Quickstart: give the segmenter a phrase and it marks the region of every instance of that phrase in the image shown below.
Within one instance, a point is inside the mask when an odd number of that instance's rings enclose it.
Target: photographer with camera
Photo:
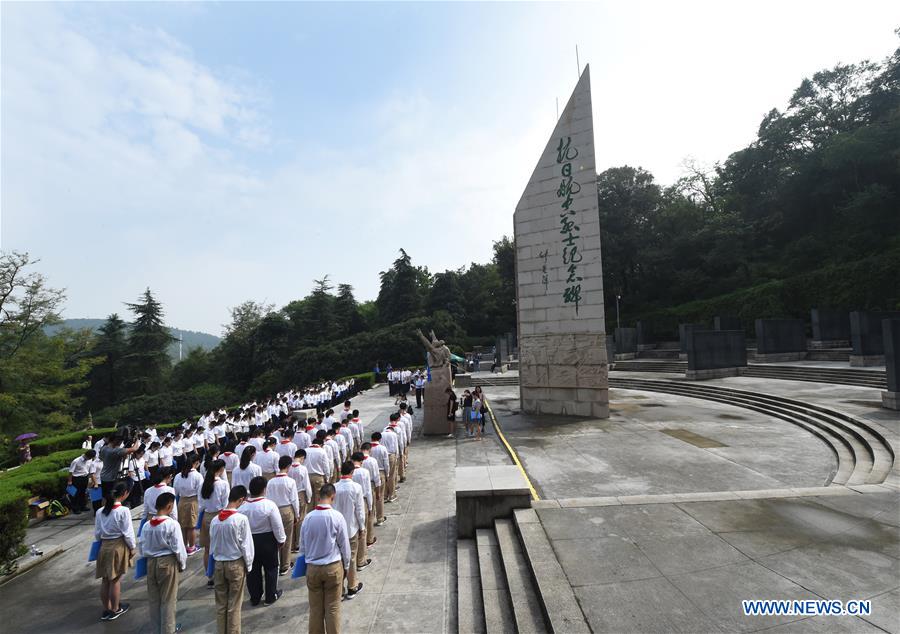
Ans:
[[[99,457],[102,462],[102,469],[100,474],[101,486],[104,498],[108,497],[117,481],[128,479],[125,464],[126,457],[137,451],[140,446],[140,441],[138,435],[132,435],[127,428],[109,440],[99,451]],[[125,448],[123,444],[130,445]]]

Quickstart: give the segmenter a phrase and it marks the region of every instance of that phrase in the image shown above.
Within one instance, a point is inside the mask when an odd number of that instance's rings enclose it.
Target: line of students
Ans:
[[[207,586],[215,589],[218,632],[240,632],[241,600],[246,585],[252,605],[272,605],[283,595],[277,580],[292,568],[292,555],[304,555],[308,566],[307,581],[310,598],[310,632],[339,632],[340,598],[353,599],[364,587],[356,575],[372,562],[367,553],[376,542],[375,529],[386,521],[383,504],[395,501],[399,483],[405,481],[409,445],[412,439],[412,416],[405,404],[391,416],[387,427],[370,435],[371,442],[363,442],[364,427],[348,401],[339,421],[328,424],[333,410],[296,432],[288,421],[279,424],[270,437],[251,432],[243,437],[226,461],[213,446],[201,468],[199,457],[191,457],[176,476],[174,468],[158,468],[144,496],[144,510],[139,534],[141,556],[146,557],[153,632],[176,632],[175,607],[179,575],[191,554],[198,552],[195,532],[199,525],[199,547],[204,549],[204,565],[215,559]],[[95,537],[102,542],[96,573],[101,580],[102,620],[117,619],[129,606],[119,601],[121,579],[135,557],[136,543],[129,510],[121,505],[128,496],[128,486],[121,482],[114,487],[95,521]],[[254,458],[272,452],[277,471],[269,475]],[[338,561],[344,570],[334,575]],[[295,448],[308,442],[307,449]]]

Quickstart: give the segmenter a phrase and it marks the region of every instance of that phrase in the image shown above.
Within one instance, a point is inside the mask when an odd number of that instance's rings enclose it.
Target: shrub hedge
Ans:
[[[900,307],[900,285],[897,281],[897,273],[900,269],[900,250],[894,250],[846,264],[824,267],[819,270],[780,280],[773,281],[712,298],[694,301],[665,309],[629,315],[629,320],[640,319],[649,325],[655,334],[677,338],[678,323],[705,323],[711,326],[714,316],[734,316],[742,319],[749,334],[753,334],[754,320],[758,318],[793,317],[809,321],[811,308],[845,308],[849,310],[894,310]]]

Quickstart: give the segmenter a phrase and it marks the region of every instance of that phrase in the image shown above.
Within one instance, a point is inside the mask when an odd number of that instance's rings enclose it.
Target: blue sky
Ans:
[[[564,104],[576,81],[575,44],[582,64],[591,62],[598,170],[622,164],[642,165],[667,184],[681,175],[686,157],[710,166],[751,140],[764,112],[784,105],[801,78],[835,63],[884,58],[896,47],[900,10],[894,2],[833,3],[791,2],[343,4],[257,3],[0,4],[2,27],[2,90],[0,94],[0,247],[32,252],[52,285],[68,289],[67,317],[104,317],[150,286],[165,304],[171,325],[219,334],[230,307],[250,298],[279,306],[306,293],[315,277],[353,284],[360,300],[376,297],[379,273],[405,248],[416,262],[436,271],[490,259],[492,241],[512,232],[512,212],[555,119],[555,98]]]

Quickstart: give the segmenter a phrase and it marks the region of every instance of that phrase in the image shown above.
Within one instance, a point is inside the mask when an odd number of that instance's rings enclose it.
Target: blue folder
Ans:
[[[88,562],[92,562],[97,560],[99,553],[101,545],[101,540],[97,540],[92,543],[90,550],[88,558]]]
[[[98,502],[102,500],[102,489],[99,487],[89,489],[90,499],[93,502]]]
[[[139,580],[147,575],[147,557],[141,557],[136,560],[135,575],[134,579]]]
[[[198,516],[198,520],[196,525],[195,528],[196,530],[200,530],[203,522],[205,510],[201,509]]]
[[[66,488],[66,492],[72,497],[74,497],[77,493],[77,488],[73,485],[68,485]]]
[[[296,558],[294,567],[291,575],[293,579],[302,577],[306,575],[307,567],[306,561],[304,555],[300,555]]]
[[[148,517],[144,516],[141,520],[137,534],[138,537],[140,537],[144,526],[147,522],[148,521]]]
[[[215,559],[210,555],[208,559],[208,563],[206,572],[206,576],[209,578],[213,577],[215,565]]]

